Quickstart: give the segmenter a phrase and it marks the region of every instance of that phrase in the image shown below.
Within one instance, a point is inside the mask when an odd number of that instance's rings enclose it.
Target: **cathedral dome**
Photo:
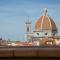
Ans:
[[[38,30],[47,30],[56,31],[57,33],[57,28],[55,23],[52,18],[47,15],[47,9],[45,9],[44,14],[44,15],[42,16],[36,21],[35,25],[35,29]]]

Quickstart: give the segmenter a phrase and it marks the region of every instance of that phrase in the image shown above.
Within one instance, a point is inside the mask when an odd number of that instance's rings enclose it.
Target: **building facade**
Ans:
[[[57,36],[58,32],[57,26],[56,25],[53,19],[48,15],[48,11],[46,7],[45,9],[44,7],[43,14],[35,23],[34,29],[31,29],[32,25],[31,27],[31,23],[28,18],[27,21],[25,23],[25,32],[26,32],[25,36],[25,40],[28,41],[38,41],[44,39],[42,38],[51,37]]]

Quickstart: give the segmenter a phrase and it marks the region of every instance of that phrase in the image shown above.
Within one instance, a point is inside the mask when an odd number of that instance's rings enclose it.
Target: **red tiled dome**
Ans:
[[[35,24],[35,29],[42,30],[48,30],[57,31],[57,28],[55,23],[52,18],[45,14],[45,15],[40,17]]]

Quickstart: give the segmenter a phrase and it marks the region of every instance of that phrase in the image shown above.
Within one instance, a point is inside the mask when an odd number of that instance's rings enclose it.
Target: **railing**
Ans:
[[[47,46],[43,47],[39,47],[35,46],[34,47],[32,46],[29,47],[25,46],[27,47],[22,46],[24,47],[20,46],[21,47],[17,46],[19,47],[15,47],[9,46],[11,47],[0,47],[0,57],[60,57],[60,47],[45,47]]]

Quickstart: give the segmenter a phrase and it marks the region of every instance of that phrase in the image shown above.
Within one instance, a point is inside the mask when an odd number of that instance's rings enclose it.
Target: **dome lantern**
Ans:
[[[47,16],[48,12],[47,8],[44,8],[43,11],[44,15]]]

